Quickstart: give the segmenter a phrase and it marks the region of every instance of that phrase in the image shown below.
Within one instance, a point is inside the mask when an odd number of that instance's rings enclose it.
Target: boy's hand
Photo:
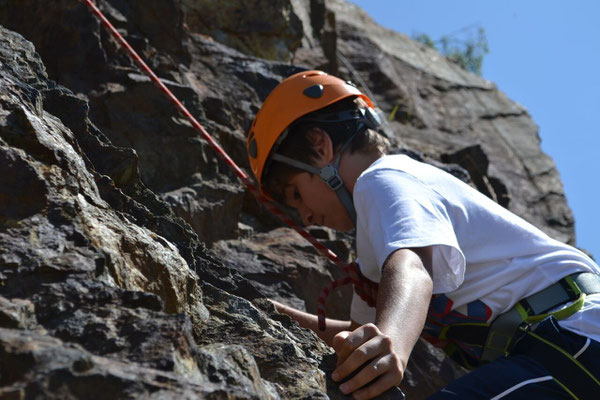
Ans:
[[[373,324],[366,324],[351,332],[345,331],[338,333],[333,340],[333,347],[338,356],[337,366],[332,375],[333,381],[341,381],[355,371],[360,369],[356,375],[339,387],[344,394],[351,394],[356,399],[370,399],[399,384],[402,380],[405,368],[400,356],[395,352],[391,338],[383,333]]]

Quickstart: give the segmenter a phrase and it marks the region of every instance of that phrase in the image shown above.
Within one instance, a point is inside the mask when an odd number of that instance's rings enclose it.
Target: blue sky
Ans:
[[[474,24],[484,27],[490,51],[483,60],[483,77],[494,82],[510,98],[526,107],[539,128],[543,150],[554,159],[562,179],[569,204],[575,216],[577,246],[585,249],[600,261],[600,212],[596,209],[600,195],[600,169],[597,164],[600,152],[600,0],[577,0],[570,2],[555,0],[531,0],[527,1],[505,0],[456,0],[452,1],[414,0],[353,0],[381,25],[409,35],[422,32],[435,39]]]

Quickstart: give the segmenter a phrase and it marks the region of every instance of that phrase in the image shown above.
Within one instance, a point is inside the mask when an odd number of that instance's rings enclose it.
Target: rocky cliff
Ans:
[[[0,107],[0,398],[343,398],[326,374],[332,367],[331,350],[313,335],[275,311],[265,298],[271,297],[314,312],[319,288],[341,274],[305,241],[266,213],[147,78],[143,76],[81,3],[73,0],[1,0],[0,5]],[[553,161],[540,150],[536,126],[524,108],[508,99],[494,84],[470,74],[402,34],[379,27],[359,8],[342,0],[255,0],[250,2],[203,0],[99,0],[95,1],[168,86],[239,164],[247,168],[244,144],[247,125],[270,90],[284,77],[306,68],[324,69],[353,81],[372,95],[383,117],[393,116],[387,128],[396,149],[446,168],[559,240],[574,242],[573,220]],[[403,387],[409,398],[422,398],[462,372],[423,341],[413,356]],[[352,257],[352,238],[319,227],[310,231],[345,259]],[[334,294],[328,305],[331,317],[346,317],[349,288]]]

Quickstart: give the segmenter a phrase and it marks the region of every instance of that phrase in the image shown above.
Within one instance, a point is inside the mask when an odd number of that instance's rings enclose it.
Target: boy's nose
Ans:
[[[305,206],[299,209],[299,212],[305,226],[309,226],[313,224],[313,215],[312,211]]]

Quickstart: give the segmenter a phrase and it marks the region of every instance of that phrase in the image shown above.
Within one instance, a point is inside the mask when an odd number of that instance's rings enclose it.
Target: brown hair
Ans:
[[[333,147],[336,152],[355,131],[356,121],[334,122],[330,123],[310,121],[310,117],[315,114],[333,113],[348,110],[364,108],[368,106],[361,98],[355,97],[346,99],[304,116],[290,125],[288,133],[277,149],[277,153],[311,165],[318,155],[308,137],[308,133],[315,128],[319,128],[325,131],[332,141]],[[276,201],[283,202],[283,191],[293,176],[305,171],[281,162],[270,160],[266,173],[263,179],[265,189]],[[382,134],[370,129],[364,129],[356,135],[348,147],[351,154],[356,151],[366,154],[374,154],[381,155],[386,154],[389,142]]]

